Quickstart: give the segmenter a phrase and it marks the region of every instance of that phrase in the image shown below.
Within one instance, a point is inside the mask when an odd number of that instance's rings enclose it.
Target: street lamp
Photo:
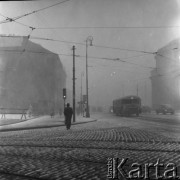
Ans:
[[[88,49],[88,43],[89,41],[89,45],[92,46],[92,42],[93,38],[92,36],[88,36],[86,40],[86,97],[87,95],[86,99],[87,97],[86,111],[86,117],[90,117],[89,108],[89,104],[88,89],[88,51],[87,53]]]
[[[81,72],[81,88],[80,101],[81,103],[80,104],[81,116],[83,113],[82,114],[83,111],[83,101],[82,88],[82,77],[84,76],[84,72]]]

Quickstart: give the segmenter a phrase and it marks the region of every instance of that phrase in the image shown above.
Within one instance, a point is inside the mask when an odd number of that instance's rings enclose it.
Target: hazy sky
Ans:
[[[88,0],[69,0],[69,1],[24,17],[16,21],[35,28],[32,32],[30,28],[14,22],[0,24],[0,34],[30,35],[31,40],[56,53],[65,54],[59,56],[67,73],[67,88],[72,89],[72,56],[64,56],[72,54],[72,46],[75,45],[77,55],[85,56],[86,49],[84,45],[72,43],[59,42],[44,40],[34,40],[33,37],[50,38],[56,40],[80,43],[85,43],[87,36],[93,36],[93,46],[88,46],[89,80],[89,86],[90,104],[111,104],[111,99],[125,95],[136,94],[137,82],[139,87],[139,94],[142,98],[144,103],[151,103],[150,71],[153,69],[147,67],[155,67],[154,55],[144,53],[141,51],[155,52],[160,48],[164,46],[171,41],[179,37],[180,33],[180,27],[175,27],[180,25],[180,0]],[[6,20],[2,15],[13,18],[57,3],[63,1],[44,1],[16,1],[0,2],[0,21]],[[85,71],[85,57],[76,57],[76,86],[77,102],[79,99],[80,91],[81,73]],[[85,75],[83,78],[83,90],[85,94]],[[115,47],[119,49],[96,47],[101,46]],[[109,60],[121,58],[125,62]],[[37,29],[40,28],[48,28],[50,27],[54,29]],[[61,29],[56,27],[66,27]],[[96,59],[90,57],[100,57]],[[80,28],[71,28],[73,27],[82,27]],[[130,50],[138,50],[136,52]],[[109,58],[106,60],[101,58]]]

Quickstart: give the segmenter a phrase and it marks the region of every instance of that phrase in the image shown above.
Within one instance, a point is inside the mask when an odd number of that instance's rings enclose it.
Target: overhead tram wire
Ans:
[[[31,12],[29,13],[24,14],[19,16],[17,16],[13,18],[8,17],[0,13],[1,16],[7,19],[3,20],[5,21],[0,21],[0,24],[11,22],[14,22],[23,26],[24,26],[28,27],[32,29],[32,28],[35,29],[36,29],[36,28],[25,24],[18,21],[15,21],[22,18],[26,16],[29,16],[30,15],[46,9],[53,7],[60,4],[64,3],[68,1],[72,1],[70,0],[65,0],[63,1],[62,1],[58,3],[45,7]]]
[[[118,61],[123,63],[130,64],[144,68],[150,69],[154,69],[154,67],[146,66],[141,65],[134,63],[126,61],[123,60],[119,58],[115,59],[106,58],[102,58],[100,59],[109,60],[113,60]],[[89,58],[91,58],[90,56]]]
[[[150,55],[152,54],[140,54],[138,55],[132,56],[123,58],[119,58],[122,60],[134,58],[139,57]],[[117,60],[119,60],[118,58]]]
[[[0,13],[0,15],[5,18],[7,19],[5,20],[0,22],[0,24],[11,22],[14,22],[23,26],[28,27],[32,29],[32,28],[35,29],[36,29],[36,28],[29,25],[27,25],[18,21],[15,20],[17,20],[24,17],[38,12],[52,7],[66,2],[68,1],[72,1],[70,0],[66,0],[62,1],[58,3],[48,6],[47,7],[36,10],[29,13],[23,14],[24,15],[17,16],[13,18],[8,17]]]
[[[158,29],[175,28],[180,28],[180,26],[167,26],[164,25],[160,26],[93,26],[91,27],[87,26],[71,27],[40,27],[35,29],[45,29],[43,30],[48,29],[46,30],[51,29]],[[42,8],[37,10],[31,11],[33,12],[27,13],[19,16],[13,17],[15,18],[10,18],[5,16],[0,13],[1,17],[2,16],[8,20],[7,22],[9,22],[17,20],[29,15],[33,14],[38,12],[52,7],[72,0],[65,0],[63,1],[62,1],[58,3]],[[3,23],[5,23],[4,21]]]
[[[10,21],[8,22],[20,19],[26,16],[28,16],[32,14],[36,13],[40,11],[43,11],[44,10],[55,6],[66,2],[68,1],[72,1],[70,0],[65,0],[60,2],[59,2],[55,4],[49,6],[36,10],[33,11],[19,16],[13,17],[15,18],[11,18],[5,17],[5,16],[1,14],[3,16],[6,18],[8,18],[6,19]]]
[[[106,46],[98,45],[94,45],[94,43],[92,47],[105,48],[118,50],[127,51],[137,52],[149,54],[154,54],[157,52],[153,52],[141,51],[137,50],[127,49],[115,47]],[[45,40],[55,41],[65,43],[77,44],[85,46],[87,44],[83,43],[75,42],[68,41],[56,40],[48,38],[34,37],[32,37],[32,39],[36,39]]]
[[[154,55],[158,53],[157,52],[153,52],[143,51],[137,50],[127,49],[115,47],[106,46],[98,45],[94,45],[91,47],[105,48],[117,50],[126,51],[137,52],[145,54],[150,54]],[[87,44],[83,43],[70,41],[59,40],[50,38],[47,38],[39,37],[32,36],[29,38],[39,40],[44,40],[58,42],[62,43],[75,44],[84,46]],[[28,27],[34,30],[37,28],[35,28],[30,26]],[[1,36],[0,34],[0,37],[4,37],[5,36]]]
[[[14,22],[21,25],[32,29],[36,29],[36,28],[25,24],[17,21],[15,19]]]
[[[0,21],[0,25],[1,24],[5,23],[10,22],[10,21],[6,19],[7,20]]]
[[[122,59],[120,58],[110,58],[98,57],[88,56],[89,59],[98,59],[103,60],[114,61],[118,61],[119,62],[131,64],[137,66],[144,68],[150,69],[154,69],[154,67],[140,65],[135,63],[124,61],[122,57]],[[83,58],[87,57],[86,56],[80,55],[76,55],[76,57]],[[66,55],[64,54],[57,54],[60,55]],[[133,58],[138,56],[133,56],[135,57],[130,57]],[[67,56],[71,56],[73,55],[69,55]]]
[[[67,43],[72,44],[82,45],[85,46],[85,43],[76,42],[68,41],[59,40],[48,38],[36,37],[32,36],[31,39],[43,40],[52,41],[63,43]]]
[[[143,51],[128,49],[113,47],[108,46],[96,45],[92,45],[95,47],[101,48],[105,48],[119,50],[126,51],[137,52],[149,54],[155,54],[158,52],[153,52]],[[57,40],[49,38],[36,37],[32,37],[32,39],[46,40],[60,42],[65,43],[76,44],[85,46],[87,44],[83,43],[75,42],[67,41]],[[39,29],[41,28],[37,28],[30,26],[26,25],[22,23],[16,22],[24,26],[26,26],[32,29],[32,28],[35,29]]]
[[[10,18],[8,18],[2,14],[0,13],[1,16],[5,18],[5,20],[1,21],[0,20],[0,24],[1,24],[5,23],[10,22]]]
[[[180,26],[118,26],[120,27],[116,26],[105,26],[83,27],[63,27],[47,28],[37,28],[30,26],[27,25],[16,21],[16,20],[24,17],[38,12],[52,7],[66,2],[71,0],[65,0],[60,2],[43,8],[33,11],[29,13],[12,18],[7,17],[3,15],[0,12],[0,15],[7,19],[6,20],[2,22],[0,22],[0,24],[2,23],[11,22],[15,22],[20,24],[24,26],[26,26],[32,29],[32,28],[35,29],[75,29],[90,28],[103,29],[107,28],[108,29],[116,28],[122,29],[120,28],[127,29],[132,29],[137,28],[139,29],[144,28],[148,29],[146,28],[180,28]],[[93,46],[97,47],[108,48],[112,49],[116,49],[128,51],[140,52],[144,53],[155,54],[154,52],[150,52],[134,50],[127,49],[123,49],[112,47],[96,45]],[[82,44],[80,43],[75,43],[78,44]],[[47,39],[45,40],[49,40],[51,39]],[[74,43],[73,41],[72,43]]]
[[[132,71],[128,69],[124,69],[124,67],[122,70],[121,66],[115,66],[103,65],[96,62],[91,62],[92,64],[92,69],[93,68],[97,68],[95,67],[100,68],[108,68],[109,71],[109,68],[116,70],[124,71],[127,72],[134,73],[137,74],[135,73],[142,74],[146,74],[144,72],[138,71],[134,72],[136,71]],[[94,65],[93,66],[94,63],[96,64]],[[145,72],[147,72],[146,70]]]
[[[133,56],[125,58],[110,58],[98,57],[90,56],[87,58],[94,59],[106,60],[111,61],[119,61],[121,62],[130,64],[138,66],[143,68],[150,69],[157,69],[159,68],[148,66],[144,66],[134,63],[126,61],[124,61],[124,59],[135,58],[141,56],[145,56],[150,54],[145,54],[143,55]],[[55,54],[63,56],[74,56],[71,54],[55,53],[51,52],[53,53],[46,52],[43,52],[29,51],[25,51],[31,53],[47,54]],[[23,51],[19,51],[7,50],[7,52],[15,52],[20,53]],[[81,55],[76,55],[77,59],[78,57],[81,58],[85,58],[85,56]],[[164,74],[168,74],[170,73],[166,73]]]
[[[80,27],[75,26],[73,27],[40,27],[36,29],[42,29],[46,30],[51,29],[74,29],[72,30],[77,29],[160,29],[175,28],[180,28],[180,26],[90,26],[92,27],[88,26],[78,26]]]
[[[73,56],[70,54],[56,53],[51,52],[53,53],[47,52],[42,52],[30,51],[26,51],[26,53],[30,53],[41,54],[55,54],[65,56]],[[23,53],[23,50],[17,51],[19,50],[0,50],[1,51],[5,52],[6,53]],[[78,56],[76,55],[76,57],[80,57]],[[2,53],[0,53],[0,54],[4,54]]]
[[[71,56],[71,57],[74,55],[70,54],[56,53],[42,52],[30,51],[26,51],[26,53],[32,53],[47,54],[56,54],[62,56]],[[149,76],[152,77],[157,77],[162,76],[160,77],[166,76],[173,73],[172,72],[171,70],[170,72],[158,74],[153,76]],[[13,53],[23,53],[23,51],[19,51],[9,50],[0,50],[1,51],[3,51]],[[147,67],[139,66],[143,68],[153,69],[157,69],[158,68],[152,67]],[[76,57],[83,57],[84,59],[85,56],[76,55]],[[95,57],[87,57],[89,58],[93,58],[94,60]],[[96,57],[96,59],[103,59],[101,58],[100,58]],[[133,64],[138,66],[140,65],[137,64]],[[0,53],[0,54],[4,54],[2,53]]]
[[[115,47],[106,46],[98,45],[92,45],[95,47],[101,48],[105,48],[117,50],[126,51],[137,52],[149,54],[153,54],[154,55],[158,53],[156,52],[141,51],[139,50],[126,49]],[[73,44],[84,45],[85,47],[85,43],[73,42],[69,41],[57,40],[49,38],[36,37],[32,37],[32,39],[47,40],[59,42]],[[14,20],[12,20],[12,21],[21,25],[25,26],[34,30],[36,30],[41,28],[37,28],[21,23]]]
[[[150,69],[154,69],[154,67],[151,67],[139,65],[135,63],[130,62],[123,60],[123,58],[111,58],[98,57],[94,57],[90,56],[89,58],[94,59],[109,60],[117,61],[130,64],[141,67]],[[36,39],[49,40],[53,41],[57,41],[59,42],[59,40],[50,39],[46,38],[47,39],[43,38],[34,38]],[[60,41],[61,42],[70,43],[74,43],[75,45],[75,42],[64,41]],[[86,57],[81,55],[76,55],[76,57],[84,57],[82,58]],[[136,56],[130,57],[129,58],[139,57],[140,55]],[[76,44],[84,45],[84,43],[78,43]],[[31,52],[34,53],[42,53],[40,52]],[[146,55],[150,55],[151,53],[150,54],[146,54]],[[126,58],[124,58],[124,59],[128,59]],[[142,52],[144,51],[139,51]],[[61,55],[63,54],[58,54]],[[0,37],[2,37],[1,35]],[[33,32],[33,29],[32,30]]]
[[[135,50],[122,48],[114,47],[106,46],[98,45],[94,45],[94,43],[92,47],[103,48],[113,49],[116,50],[126,51],[137,52],[148,54],[155,54],[158,52],[151,52],[145,51]],[[31,39],[46,40],[59,42],[64,43],[76,44],[85,46],[87,44],[78,42],[66,41],[53,39],[49,38],[37,37],[32,36]]]
[[[70,1],[72,0],[65,0],[60,2],[59,2],[55,4],[48,6],[44,8],[39,9],[32,12],[32,13],[36,13],[43,10],[50,8],[55,6],[66,2]]]
[[[121,58],[106,58],[92,57],[88,57],[91,58],[96,59],[109,60],[120,61],[124,63],[133,64],[133,65],[140,66],[144,68],[149,68],[153,69],[153,67],[151,67],[139,65],[135,63],[125,61]],[[74,44],[82,45],[86,45],[84,43],[80,43],[68,41],[57,40],[48,38],[35,37],[31,37],[31,39],[46,40],[54,41],[58,42]],[[92,46],[99,47],[104,48],[102,47],[109,48],[119,50],[132,51],[144,53],[148,55],[149,54],[155,54],[158,52],[150,52],[140,51],[129,49],[116,48],[112,47],[100,46],[94,45]],[[32,32],[35,28],[30,27],[32,30]],[[136,57],[141,56],[139,55],[137,56],[133,56]],[[84,56],[78,56],[81,57],[86,57]],[[129,57],[132,58],[134,57]],[[1,35],[0,37],[2,37]],[[30,36],[29,37],[30,39]]]
[[[154,69],[154,67],[147,66],[143,66],[138,64],[125,61],[123,59],[117,58],[112,58],[96,57],[90,56],[87,58],[94,59],[106,60],[111,61],[116,61],[124,63],[130,64],[141,67],[141,68]],[[54,53],[39,52],[33,51],[28,51],[28,50],[25,52],[32,53],[47,54],[55,54],[65,56],[73,56],[70,54]],[[21,51],[7,50],[0,50],[1,51],[3,51],[13,53],[23,53],[24,51],[25,50]],[[78,57],[81,58],[85,58],[85,56],[81,55],[76,55],[77,59]],[[136,55],[135,57],[137,57]],[[131,58],[133,58],[132,56]]]
[[[113,47],[107,46],[97,45],[93,45],[94,47],[103,48],[113,49],[125,51],[138,52],[149,54],[154,54],[157,52],[152,52],[144,51],[136,50],[128,49]]]
[[[36,29],[36,28],[26,24],[20,22],[15,20],[16,19],[13,19],[3,15],[0,13],[1,16],[6,17],[7,21],[6,19],[6,22],[13,22],[21,25],[32,29]],[[1,21],[0,23],[1,25]]]

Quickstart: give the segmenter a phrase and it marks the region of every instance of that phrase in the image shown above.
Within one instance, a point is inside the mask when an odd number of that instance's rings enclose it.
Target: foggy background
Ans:
[[[72,92],[72,46],[76,45],[76,54],[82,57],[76,57],[76,102],[80,100],[81,77],[82,79],[83,94],[86,94],[85,87],[85,57],[86,51],[85,42],[88,36],[93,36],[93,46],[88,46],[89,84],[89,102],[90,106],[96,105],[98,106],[102,105],[106,107],[111,105],[113,99],[127,95],[136,95],[138,86],[138,94],[142,99],[142,103],[146,105],[151,105],[151,89],[150,72],[155,66],[154,52],[174,39],[179,38],[180,28],[180,2],[177,0],[160,0],[156,1],[144,0],[87,0],[70,0],[39,12],[28,15],[14,22],[0,24],[0,34],[24,36],[30,36],[29,40],[41,45],[45,48],[55,53],[59,54],[60,59],[65,69],[67,77],[66,82],[66,88]],[[21,1],[17,2],[9,1],[7,2],[0,2],[0,21],[6,20],[6,17],[16,17],[62,1]],[[72,97],[70,96],[66,99],[72,104]],[[46,38],[41,40],[38,38]],[[52,40],[44,40],[46,39],[54,39]],[[84,72],[84,76],[80,75]],[[33,31],[31,27],[35,28]]]

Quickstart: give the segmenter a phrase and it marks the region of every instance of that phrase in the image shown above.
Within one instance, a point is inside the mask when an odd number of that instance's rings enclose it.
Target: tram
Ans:
[[[134,114],[138,117],[141,112],[141,98],[137,96],[131,95],[133,96],[127,96],[119,99],[113,100],[113,112],[117,115],[125,116],[129,116]]]

